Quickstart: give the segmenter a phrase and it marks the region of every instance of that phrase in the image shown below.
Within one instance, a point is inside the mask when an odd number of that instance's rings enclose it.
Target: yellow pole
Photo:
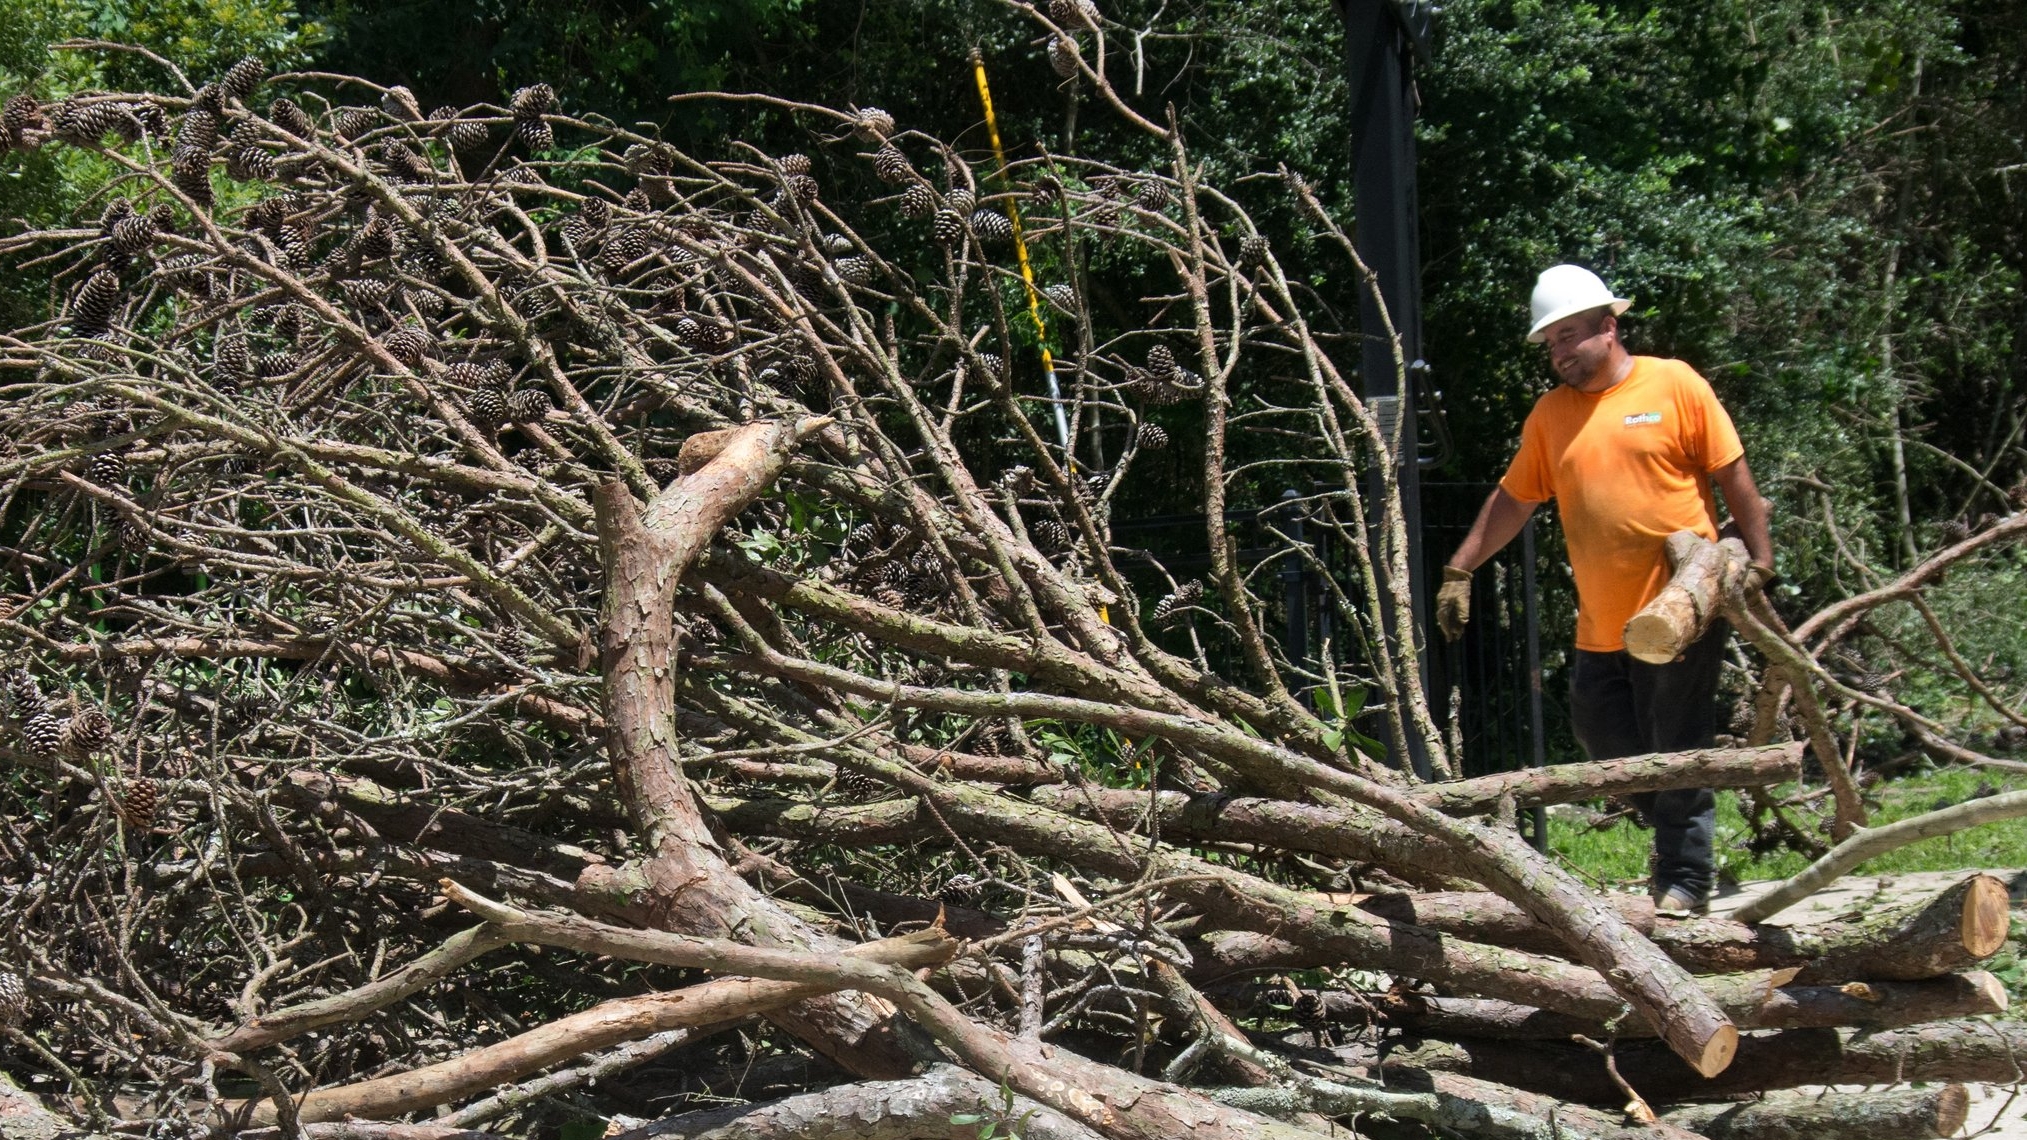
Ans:
[[[1062,405],[1059,383],[1054,371],[1052,354],[1047,345],[1047,328],[1025,240],[1023,221],[1017,200],[1009,202],[1009,216],[1012,224],[1017,261],[1024,285],[1029,314],[1036,330],[1054,409],[1060,444],[1064,449],[1066,461],[1074,472],[1076,462],[1070,452],[1067,417]],[[1001,185],[1009,187],[1006,160],[981,52],[975,48],[970,55]]]

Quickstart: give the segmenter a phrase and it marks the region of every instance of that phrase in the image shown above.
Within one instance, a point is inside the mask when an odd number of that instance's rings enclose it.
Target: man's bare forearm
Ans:
[[[1713,478],[1723,492],[1726,505],[1737,524],[1751,562],[1772,568],[1774,555],[1770,531],[1770,503],[1759,492],[1745,459],[1741,458],[1713,473]]]
[[[1468,534],[1446,564],[1472,572],[1501,549],[1519,533],[1538,505],[1517,499],[1501,488],[1495,488],[1483,505]]]

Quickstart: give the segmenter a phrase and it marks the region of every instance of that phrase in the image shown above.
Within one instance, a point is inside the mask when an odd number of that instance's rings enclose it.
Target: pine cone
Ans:
[[[39,685],[26,668],[17,665],[7,671],[4,678],[4,685],[15,717],[25,721],[48,711],[48,701],[41,691]]]
[[[138,556],[146,553],[152,547],[152,536],[147,527],[131,520],[122,522],[119,531],[119,540],[122,550],[131,555]]]
[[[1972,533],[1972,528],[1968,523],[1960,519],[1948,519],[1937,524],[1937,531],[1943,542],[1951,545],[1968,539]]]
[[[669,458],[650,458],[643,461],[643,466],[650,478],[658,484],[665,485],[679,477],[681,470],[677,461]]]
[[[833,263],[833,267],[841,279],[849,283],[863,285],[871,282],[877,277],[877,267],[871,259],[864,256],[854,255],[840,258]]]
[[[114,741],[114,725],[109,716],[101,709],[88,706],[69,719],[65,724],[62,744],[65,749],[77,755],[88,755],[103,750]]]
[[[270,103],[267,118],[282,131],[301,139],[314,140],[317,132],[314,120],[298,105],[288,98],[277,98]]]
[[[88,338],[103,336],[109,331],[118,301],[121,286],[118,274],[101,269],[92,273],[80,288],[73,305],[72,318],[72,330],[75,335]]]
[[[885,182],[898,183],[908,181],[917,174],[904,153],[892,143],[884,143],[874,154],[873,165],[876,176]]]
[[[958,905],[965,905],[980,899],[989,883],[973,874],[960,872],[949,877],[935,893],[935,897],[942,902]]]
[[[194,108],[184,114],[179,123],[175,139],[174,150],[199,152],[207,155],[216,147],[219,137],[219,120],[216,116],[205,110]]]
[[[393,256],[399,246],[392,225],[383,217],[374,213],[356,235],[356,247],[361,257],[368,260],[384,259]]]
[[[858,110],[855,131],[868,142],[882,142],[896,130],[896,123],[892,115],[877,107],[868,107]]]
[[[434,169],[409,146],[399,140],[390,140],[382,144],[380,149],[382,162],[398,181],[413,183],[427,182],[434,176]]]
[[[1068,79],[1078,75],[1080,56],[1078,47],[1070,37],[1061,35],[1051,37],[1047,50],[1048,58],[1052,70],[1061,78]]]
[[[74,96],[56,105],[51,116],[52,131],[58,139],[76,146],[96,146],[113,128],[118,114],[111,105],[104,103],[87,103]]]
[[[1169,435],[1161,426],[1150,423],[1142,423],[1137,430],[1137,446],[1144,450],[1160,450],[1166,448],[1169,443]]]
[[[886,791],[887,786],[882,780],[861,771],[840,766],[836,769],[835,782],[836,791],[843,797],[857,801],[874,799]]]
[[[964,219],[962,215],[953,210],[945,209],[936,212],[932,221],[932,235],[939,244],[947,246],[954,245],[960,242],[964,235]]]
[[[890,585],[882,585],[875,588],[868,597],[875,603],[891,609],[904,610],[908,608],[908,597],[906,591],[898,587]]]
[[[552,406],[550,395],[546,390],[535,388],[525,388],[512,393],[507,400],[509,418],[515,423],[539,423],[546,417]]]
[[[1148,351],[1146,368],[1150,372],[1165,379],[1173,375],[1177,370],[1176,360],[1171,349],[1166,344],[1155,344]]]
[[[1037,547],[1044,550],[1060,550],[1070,545],[1070,534],[1063,524],[1053,519],[1043,519],[1031,526],[1031,534]]]
[[[392,297],[395,286],[390,282],[375,278],[346,278],[339,282],[339,288],[349,304],[358,309],[372,311],[384,307]]]
[[[1250,234],[1241,239],[1239,250],[1238,265],[1240,269],[1249,271],[1265,264],[1269,253],[1269,243],[1264,236],[1257,234]]]
[[[967,189],[960,187],[951,190],[945,197],[945,204],[947,209],[960,215],[969,215],[977,209],[975,195]]]
[[[0,970],[0,1029],[16,1029],[24,1022],[28,1008],[28,994],[25,980],[22,975],[11,970]]]
[[[876,551],[882,545],[880,525],[871,521],[855,525],[847,534],[841,545],[842,551],[846,556],[855,560],[864,559]]]
[[[1011,241],[1014,235],[1013,225],[1008,217],[990,209],[979,209],[972,214],[970,220],[971,227],[983,243],[992,244],[999,244]]]
[[[490,387],[479,387],[470,393],[466,400],[467,410],[472,420],[482,428],[490,429],[508,421],[510,416],[507,398],[498,389]]]
[[[301,359],[294,353],[282,350],[262,353],[253,360],[254,373],[261,378],[272,378],[290,375],[301,366]]]
[[[39,137],[47,128],[41,106],[31,94],[21,93],[9,98],[0,112],[0,131],[12,147],[28,150],[39,143]]]
[[[146,832],[152,827],[159,804],[159,786],[155,780],[145,776],[123,781],[115,800],[115,806],[120,818],[130,832]]]
[[[1200,601],[1203,593],[1203,586],[1200,580],[1191,579],[1179,585],[1175,592],[1165,595],[1157,601],[1150,615],[1150,621],[1155,624],[1166,624],[1181,610]]]
[[[388,353],[410,368],[418,368],[425,359],[434,356],[435,342],[426,331],[411,325],[403,325],[390,331],[381,340]]]
[[[553,129],[545,120],[538,118],[523,118],[515,120],[515,134],[524,147],[532,153],[548,152],[556,147]]]
[[[225,168],[227,176],[238,182],[266,182],[275,180],[278,173],[276,161],[273,155],[256,145],[245,143],[233,147],[226,153]]]
[[[111,245],[122,253],[131,256],[136,256],[146,251],[155,239],[156,233],[154,222],[144,214],[121,219],[113,228],[110,237]]]
[[[528,118],[542,115],[553,110],[556,105],[556,97],[554,89],[546,83],[538,83],[518,89],[510,99],[510,113],[517,118]]]
[[[247,57],[236,61],[217,83],[221,93],[227,99],[243,102],[250,97],[269,74],[266,65],[258,59]]]
[[[901,208],[904,215],[913,218],[928,217],[936,211],[936,199],[933,191],[927,184],[916,182],[906,186],[900,200]]]
[[[2007,492],[2008,501],[2015,510],[2027,509],[2027,477],[2023,477],[2009,488]]]
[[[215,371],[235,382],[251,374],[251,365],[246,341],[243,335],[235,333],[222,333],[214,340],[213,357]]]
[[[484,123],[461,118],[458,110],[447,105],[433,110],[430,115],[431,121],[440,125],[442,136],[453,150],[464,152],[475,150],[485,144],[488,138],[488,129]]]
[[[1150,179],[1139,184],[1135,197],[1136,202],[1141,208],[1151,211],[1160,211],[1169,204],[1171,197],[1167,184],[1157,179]]]
[[[29,751],[40,760],[46,762],[54,760],[62,751],[66,736],[65,723],[46,710],[27,717],[22,727],[23,739]]]
[[[102,487],[124,486],[126,480],[128,465],[124,455],[116,451],[102,451],[92,455],[86,464],[85,476],[89,481]]]
[[[1050,19],[1059,26],[1069,28],[1095,28],[1100,15],[1094,0],[1050,0],[1049,9]]]
[[[345,107],[337,110],[333,117],[333,131],[341,138],[347,141],[354,141],[371,132],[377,124],[379,117],[375,111],[362,107]]]

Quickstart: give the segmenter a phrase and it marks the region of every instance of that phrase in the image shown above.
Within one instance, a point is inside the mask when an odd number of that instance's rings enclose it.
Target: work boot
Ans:
[[[1708,915],[1710,898],[1709,892],[1697,893],[1682,885],[1674,885],[1656,889],[1652,895],[1657,913],[1671,916]]]

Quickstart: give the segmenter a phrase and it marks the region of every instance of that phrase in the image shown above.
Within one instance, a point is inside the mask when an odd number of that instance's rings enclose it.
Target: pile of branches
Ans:
[[[1047,154],[1002,167],[863,108],[840,110],[758,98],[809,127],[809,153],[688,154],[651,133],[572,114],[539,84],[496,106],[423,110],[406,89],[330,75],[269,77],[251,60],[200,87],[165,62],[171,90],[14,98],[0,123],[9,150],[76,147],[108,171],[97,219],[0,238],[0,252],[58,282],[49,321],[0,338],[0,625],[6,644],[0,1004],[8,1061],[78,1122],[125,1133],[441,1136],[594,1117],[689,1135],[793,1135],[817,1119],[862,1121],[858,1135],[1292,1136],[1388,1123],[1488,1136],[1620,1135],[1621,1073],[1670,1100],[1806,1081],[1993,1079],[2024,1040],[2018,1026],[1944,1021],[1918,1055],[1841,1031],[1988,1013],[2004,994],[1970,967],[1996,950],[1989,879],[1903,913],[1811,931],[1668,919],[1582,884],[1517,838],[1511,813],[1537,803],[1676,786],[1764,786],[1800,773],[1799,742],[1459,781],[1416,671],[1395,454],[1240,198],[1201,184],[1180,130],[1137,113],[1105,82],[1105,23],[1085,4],[1033,11],[1054,61],[1167,151],[1159,170]],[[1354,556],[1333,598],[1350,663],[1288,660],[1225,524],[1229,440],[1257,429],[1316,493],[1269,563],[1315,561],[1319,534]],[[1112,536],[1109,504],[1163,446],[1201,456],[1211,573],[1185,582]],[[1165,283],[1130,328],[1105,331],[1079,279],[1026,284],[1015,235],[1044,263],[1075,267],[1091,249]],[[1603,1049],[1546,1069],[1406,1049],[1409,1040],[1511,1040],[1500,1019]],[[1342,228],[1287,175],[1268,183],[1306,212],[1320,248],[1356,260]],[[1354,685],[1376,694],[1371,741],[1340,713]],[[1414,740],[1446,782],[1422,784],[1395,762]],[[1801,697],[1822,674],[1801,651],[1777,673]],[[1960,559],[2027,526],[2016,516],[1953,549]],[[1033,348],[1044,323],[1059,348],[1052,385]],[[731,1090],[765,1104],[686,1112]]]

